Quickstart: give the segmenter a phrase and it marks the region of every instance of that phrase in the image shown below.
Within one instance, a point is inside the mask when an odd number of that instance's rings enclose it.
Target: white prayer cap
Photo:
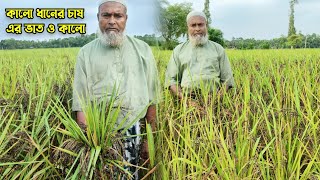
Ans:
[[[204,17],[207,22],[207,20],[206,15],[201,11],[191,11],[187,16],[186,21],[188,22],[191,17],[198,16]]]
[[[104,4],[102,3],[111,2],[116,2],[121,4],[127,8],[126,1],[127,0],[98,0],[98,7],[100,7],[100,5]]]

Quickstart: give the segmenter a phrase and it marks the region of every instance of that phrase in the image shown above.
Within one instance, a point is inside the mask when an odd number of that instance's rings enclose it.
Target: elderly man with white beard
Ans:
[[[137,179],[138,175],[134,166],[138,166],[139,158],[139,152],[142,151],[141,155],[144,159],[148,158],[147,141],[141,142],[141,136],[135,136],[140,134],[140,124],[144,119],[151,124],[153,132],[156,127],[156,105],[158,98],[159,83],[156,64],[150,47],[143,41],[125,35],[125,28],[128,17],[127,12],[127,8],[125,0],[100,0],[98,3],[98,9],[97,18],[99,23],[98,34],[98,38],[87,44],[81,48],[78,54],[75,69],[72,110],[76,112],[77,123],[82,127],[86,129],[86,119],[83,110],[84,105],[94,100],[110,99],[112,94],[113,89],[116,89],[117,95],[116,105],[121,107],[121,112],[119,115],[117,125],[121,124],[123,119],[127,118],[124,127],[131,124],[136,118],[141,119],[125,132],[127,136],[134,136],[125,142],[126,147],[125,158],[133,165],[129,169],[134,175],[133,179]],[[139,148],[142,143],[142,149]],[[85,99],[85,103],[81,102]]]
[[[188,14],[186,19],[187,23],[189,40],[179,45],[174,49],[166,71],[166,79],[165,86],[169,88],[172,93],[178,97],[178,99],[182,100],[185,94],[192,99],[200,91],[206,89],[206,92],[212,92],[219,89],[224,85],[228,89],[235,86],[233,75],[229,61],[224,49],[221,45],[212,41],[208,40],[207,23],[207,19],[204,13],[200,11],[193,11]]]

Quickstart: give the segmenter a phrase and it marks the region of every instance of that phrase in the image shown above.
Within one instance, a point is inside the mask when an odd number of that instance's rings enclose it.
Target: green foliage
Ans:
[[[223,46],[225,46],[225,43],[223,38],[223,34],[221,30],[209,27],[208,28],[208,32],[209,40],[213,41]]]
[[[162,162],[161,172],[158,177],[169,177],[169,179],[307,179],[318,178],[319,146],[318,136],[319,124],[317,120],[320,112],[318,107],[319,101],[319,95],[314,79],[319,80],[316,75],[319,71],[317,63],[319,49],[313,50],[250,50],[246,51],[232,50],[227,51],[234,69],[237,90],[233,92],[223,92],[221,96],[215,93],[202,92],[204,101],[202,107],[206,109],[204,117],[197,118],[195,109],[188,107],[184,104],[177,103],[168,90],[164,92],[163,108],[160,113],[161,124],[160,145],[156,146],[161,154],[157,156]],[[310,68],[317,72],[310,73]],[[307,137],[314,139],[309,141]],[[160,68],[160,72],[164,70]]]
[[[226,92],[224,88],[217,94],[202,93],[204,114],[198,118],[196,109],[176,101],[168,90],[164,90],[158,111],[157,131],[152,134],[150,126],[147,132],[148,141],[155,146],[148,149],[154,166],[146,169],[149,175],[154,175],[155,179],[319,179],[320,146],[319,142],[320,123],[319,58],[319,49],[251,50],[227,50],[234,73],[237,90]],[[0,158],[0,179],[80,179],[80,176],[94,179],[102,179],[101,176],[95,177],[95,171],[101,167],[104,159],[98,156],[104,152],[101,143],[120,138],[113,137],[109,127],[98,125],[105,124],[102,111],[94,111],[99,107],[88,107],[86,111],[91,123],[86,135],[80,129],[70,116],[70,105],[71,101],[73,69],[78,48],[60,49],[2,50],[0,58],[0,89]],[[164,51],[153,48],[159,71],[160,82],[163,86],[165,70],[172,51]],[[71,137],[78,137],[82,143],[75,142],[76,147],[88,142],[94,146],[90,148],[77,148],[79,151],[71,151],[63,145]],[[62,150],[63,154],[71,155],[72,159],[61,159],[61,163],[54,163],[52,158],[55,150]],[[118,161],[107,161],[107,164],[114,167],[122,163]],[[307,47],[311,41],[318,35],[308,35]],[[84,164],[88,167],[83,176],[80,164]],[[84,163],[83,157],[88,159],[88,163]],[[68,164],[70,169],[62,168]],[[103,177],[105,179],[114,179],[109,177]],[[102,120],[98,122],[94,118]]]
[[[314,34],[316,33],[314,33],[310,35],[306,35],[305,34],[304,39],[302,42],[302,46],[299,46],[299,47],[314,48],[320,47],[320,35]]]
[[[301,34],[292,36],[289,40],[287,37],[283,36],[269,40],[257,40],[252,38],[248,39],[240,38],[233,38],[230,42],[229,40],[225,40],[225,45],[227,48],[242,49],[280,49],[291,48],[291,45],[296,48],[319,48],[320,46],[320,36],[314,33],[310,35],[303,35]]]
[[[179,37],[186,35],[187,31],[186,18],[187,14],[191,11],[191,4],[189,3],[181,3],[179,4],[169,5],[163,7],[161,12],[160,13],[160,23],[159,32],[160,30],[162,36],[165,40],[165,44],[164,45],[165,49],[170,49],[172,48],[172,44],[176,44],[173,42],[177,42]]]
[[[166,50],[173,50],[179,43],[179,41],[175,39],[174,40],[166,41],[164,42],[161,48],[161,49]]]
[[[150,46],[162,46],[164,42],[163,41],[161,38],[155,36],[155,34],[150,35],[146,34],[144,36],[140,36],[136,35],[134,37],[139,39],[145,42]]]
[[[260,49],[270,49],[270,45],[269,42],[263,42],[260,47]]]
[[[207,23],[208,27],[209,27],[212,21],[210,11],[210,0],[205,0],[204,6],[204,10],[203,11],[207,18]]]
[[[75,161],[71,166],[77,169],[81,169],[81,173],[78,175],[74,174],[74,176],[79,178],[94,179],[94,175],[100,174],[100,176],[120,176],[114,172],[106,171],[106,167],[111,168],[113,166],[122,167],[124,162],[117,162],[122,159],[122,154],[124,154],[123,148],[119,148],[113,145],[125,137],[118,136],[118,130],[127,129],[131,127],[132,123],[127,128],[120,125],[116,126],[117,119],[120,112],[120,107],[118,107],[114,104],[116,97],[116,91],[114,88],[109,101],[105,99],[100,102],[95,101],[85,106],[84,110],[87,126],[85,130],[81,129],[69,113],[58,100],[54,105],[54,111],[55,115],[61,122],[65,128],[58,128],[57,131],[67,137],[72,138],[65,141],[56,149],[55,153],[54,160],[60,163],[60,159],[64,159],[65,156],[72,156],[76,157],[78,153],[80,158],[79,162]],[[64,163],[63,167],[69,170],[68,174],[70,175],[72,168]],[[124,173],[128,173],[122,168],[115,170]],[[109,154],[120,154],[115,158]],[[75,146],[69,145],[71,144],[78,144]],[[127,119],[125,118],[123,122]]]
[[[287,46],[291,47],[291,49],[297,47],[299,43],[300,44],[301,44],[303,37],[302,39],[302,35],[297,35],[296,33],[296,29],[294,25],[294,7],[298,2],[298,0],[290,0],[290,10],[289,23],[289,27],[287,41]]]
[[[302,35],[298,34],[293,34],[287,38],[287,45],[292,48],[296,48],[298,45],[302,43],[303,37]]]
[[[296,29],[294,25],[294,5],[298,3],[298,0],[290,0],[290,9],[289,24],[288,37],[289,37],[296,34]]]

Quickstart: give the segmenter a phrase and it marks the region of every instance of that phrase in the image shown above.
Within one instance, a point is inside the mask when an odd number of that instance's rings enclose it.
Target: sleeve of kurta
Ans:
[[[80,50],[80,51],[77,57],[77,61],[75,67],[74,79],[73,90],[73,97],[72,110],[75,111],[82,111],[82,106],[84,102],[83,102],[87,97],[88,90],[87,87],[87,74],[85,66],[84,55],[83,51]]]
[[[221,53],[220,60],[220,79],[221,83],[225,83],[227,86],[228,87],[235,87],[235,83],[234,81],[233,74],[229,60],[224,49],[223,48]]]
[[[167,88],[171,86],[172,85],[176,85],[180,84],[181,80],[181,79],[179,71],[179,65],[177,61],[179,59],[176,56],[176,49],[175,49],[172,54],[168,64],[167,67],[165,75],[165,87]]]
[[[152,53],[152,51],[149,47],[148,56],[148,58],[147,58],[149,62],[147,82],[148,84],[149,104],[150,102],[152,106],[153,105],[159,103],[160,99],[160,84],[157,67],[156,64],[154,57]]]

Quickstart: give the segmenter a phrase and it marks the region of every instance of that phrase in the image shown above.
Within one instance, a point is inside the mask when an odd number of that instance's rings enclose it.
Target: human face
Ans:
[[[118,34],[119,33],[123,33],[125,29],[126,25],[127,18],[126,9],[122,4],[115,2],[107,2],[99,6],[99,11],[97,15],[99,23],[99,27],[101,31],[101,32],[106,33],[108,34],[113,32],[114,33]]]
[[[207,34],[207,30],[206,21],[204,17],[198,16],[194,16],[189,19],[187,24],[188,28],[188,32],[189,36],[194,36],[192,37],[198,36],[203,37]]]

